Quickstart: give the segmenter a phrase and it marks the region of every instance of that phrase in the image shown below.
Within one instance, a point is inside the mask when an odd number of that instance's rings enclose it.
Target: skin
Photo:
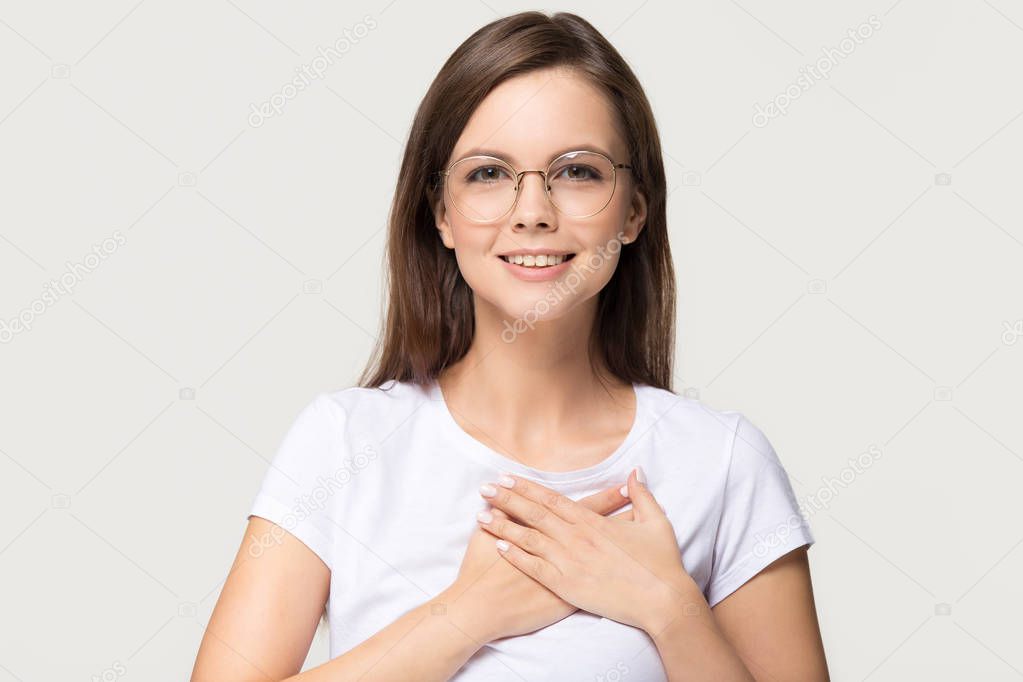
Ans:
[[[562,216],[547,199],[539,173],[525,174],[515,208],[501,220],[486,224],[474,223],[439,201],[435,208],[437,228],[444,245],[453,250],[463,277],[475,294],[476,333],[467,355],[441,375],[440,383],[448,406],[456,420],[472,436],[506,456],[542,470],[561,471],[586,467],[604,459],[624,438],[633,421],[635,406],[633,389],[605,372],[595,373],[584,348],[596,314],[597,296],[617,267],[620,251],[607,247],[621,237],[634,242],[646,221],[647,199],[636,187],[629,170],[620,170],[613,198],[604,210],[589,218],[575,219]],[[488,95],[471,117],[449,157],[449,164],[482,147],[494,150],[517,170],[542,169],[562,151],[586,148],[601,151],[614,161],[627,163],[630,155],[604,95],[568,69],[550,69],[532,72],[505,82]],[[523,282],[510,274],[498,254],[521,248],[539,248],[576,253],[575,262],[595,265],[576,287],[542,315],[534,327],[507,344],[501,337],[502,331],[529,312],[544,311],[536,305],[550,290],[546,282]]]
[[[330,571],[306,545],[264,519],[253,517],[204,635],[192,680],[447,680],[489,640],[528,633],[562,619],[579,608],[644,629],[654,641],[670,680],[829,680],[817,619],[805,547],[786,554],[711,609],[683,566],[671,524],[647,488],[631,473],[626,484],[633,509],[613,514],[628,501],[615,486],[576,502],[518,476],[489,484],[491,519],[477,521],[457,576],[446,590],[415,608],[349,652],[299,675],[330,586]],[[613,274],[619,257],[605,248],[618,237],[633,242],[643,228],[648,200],[623,170],[609,206],[585,220],[565,218],[548,201],[537,173],[526,173],[515,209],[494,223],[472,223],[439,200],[434,209],[438,238],[453,251],[463,276],[474,292],[476,333],[468,354],[438,377],[447,407],[464,431],[500,453],[539,470],[564,471],[592,466],[606,458],[622,442],[636,415],[633,388],[606,373],[602,359],[587,356],[587,338],[596,313],[597,295]],[[541,169],[560,152],[583,147],[601,150],[617,163],[630,157],[612,110],[600,91],[569,69],[547,69],[512,78],[491,92],[470,118],[448,161],[454,162],[479,147],[495,151],[518,170]],[[513,278],[496,254],[520,248],[567,250],[598,267],[510,344],[500,338],[505,327],[536,307],[549,285]],[[255,558],[249,551],[250,541],[272,531],[282,539]],[[510,544],[500,552],[497,538]]]
[[[506,634],[523,634],[562,619],[576,609],[499,557],[492,536],[480,528],[472,534],[456,581],[436,597],[416,607],[350,651],[319,666],[298,674],[309,649],[330,587],[330,570],[303,542],[263,518],[252,517],[203,637],[191,678],[192,682],[229,682],[283,680],[306,682],[448,680],[483,644]],[[613,487],[578,501],[598,515],[612,512],[629,502]],[[500,594],[501,617],[495,620],[487,601]],[[271,533],[280,543],[258,543]],[[264,549],[256,554],[249,551],[254,542]]]

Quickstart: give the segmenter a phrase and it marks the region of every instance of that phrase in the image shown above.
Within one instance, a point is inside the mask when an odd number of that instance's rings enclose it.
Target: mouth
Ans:
[[[571,253],[570,254],[558,255],[551,254],[547,255],[542,254],[538,255],[499,255],[498,257],[507,263],[528,268],[542,269],[559,265],[572,259],[577,254]]]

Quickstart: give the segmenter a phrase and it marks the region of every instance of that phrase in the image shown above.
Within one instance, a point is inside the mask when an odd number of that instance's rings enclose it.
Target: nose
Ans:
[[[549,199],[545,190],[546,179],[542,171],[534,170],[521,171],[519,182],[519,189],[516,204],[511,216],[513,228],[518,229],[541,228],[553,230],[557,228],[556,211]]]

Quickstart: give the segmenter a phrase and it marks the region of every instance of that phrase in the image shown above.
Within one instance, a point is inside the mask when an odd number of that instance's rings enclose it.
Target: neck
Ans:
[[[590,332],[595,319],[597,301],[594,297],[559,318],[525,325],[507,317],[477,298],[474,339],[465,357],[442,374],[440,381],[449,405],[455,404],[465,420],[493,433],[524,434],[527,440],[553,439],[566,429],[585,428],[584,420],[619,400],[623,390],[632,388],[607,372],[603,357],[590,349]]]

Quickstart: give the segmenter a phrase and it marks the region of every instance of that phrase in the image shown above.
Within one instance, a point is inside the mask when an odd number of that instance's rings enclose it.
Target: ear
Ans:
[[[632,199],[624,227],[623,231],[625,236],[625,240],[629,243],[634,242],[646,224],[648,205],[647,197],[641,188],[637,187],[633,189]]]
[[[433,212],[435,219],[435,224],[444,245],[450,249],[454,249],[454,243],[453,232],[448,221],[442,189],[436,193],[433,206]]]

